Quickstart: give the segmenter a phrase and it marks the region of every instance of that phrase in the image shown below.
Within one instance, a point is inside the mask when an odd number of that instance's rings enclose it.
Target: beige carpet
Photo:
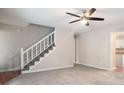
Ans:
[[[79,65],[75,65],[75,66],[71,68],[67,68],[63,69],[49,71],[39,72],[34,73],[26,74],[21,75],[16,78],[12,80],[5,84],[20,85],[38,85],[36,84],[45,85],[117,85],[124,84],[124,73],[111,71],[107,71],[98,69],[85,66]]]

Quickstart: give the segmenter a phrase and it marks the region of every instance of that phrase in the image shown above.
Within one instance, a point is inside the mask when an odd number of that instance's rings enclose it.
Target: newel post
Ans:
[[[21,49],[21,55],[20,53],[21,57],[21,71],[23,69],[24,63],[23,53],[24,49],[22,47]]]

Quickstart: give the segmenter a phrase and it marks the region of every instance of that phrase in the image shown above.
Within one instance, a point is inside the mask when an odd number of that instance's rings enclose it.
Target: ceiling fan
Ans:
[[[85,15],[81,16],[71,13],[67,12],[66,14],[76,17],[80,18],[79,19],[69,22],[70,24],[73,23],[80,21],[84,21],[85,25],[88,26],[89,26],[89,20],[96,21],[104,21],[104,18],[94,17],[89,17],[97,10],[94,8],[89,9],[91,10],[84,10],[83,13]]]

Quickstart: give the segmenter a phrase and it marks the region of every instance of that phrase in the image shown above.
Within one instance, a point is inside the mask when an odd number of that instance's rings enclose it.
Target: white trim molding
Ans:
[[[15,71],[20,70],[20,67],[16,67],[18,68],[9,68],[1,70],[0,71],[1,72]]]
[[[31,70],[33,71],[30,70],[26,71],[22,71],[22,74],[30,73],[39,72],[52,70],[60,69],[73,67],[75,65],[71,64],[73,65],[68,65],[64,66],[56,67],[47,68],[39,70]]]
[[[100,69],[111,71],[113,69],[109,68],[106,68],[97,66],[90,64],[83,63],[79,62],[80,63],[76,63],[78,64],[91,67],[95,68]]]

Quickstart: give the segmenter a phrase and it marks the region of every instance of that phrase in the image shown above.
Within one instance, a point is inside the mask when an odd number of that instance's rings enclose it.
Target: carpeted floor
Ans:
[[[98,69],[85,66],[81,65],[75,65],[74,67],[62,69],[48,71],[40,72],[25,74],[21,75],[16,78],[12,80],[5,84],[20,85],[39,85],[37,84],[44,85],[117,85],[124,84],[124,73],[111,71],[107,71]]]

